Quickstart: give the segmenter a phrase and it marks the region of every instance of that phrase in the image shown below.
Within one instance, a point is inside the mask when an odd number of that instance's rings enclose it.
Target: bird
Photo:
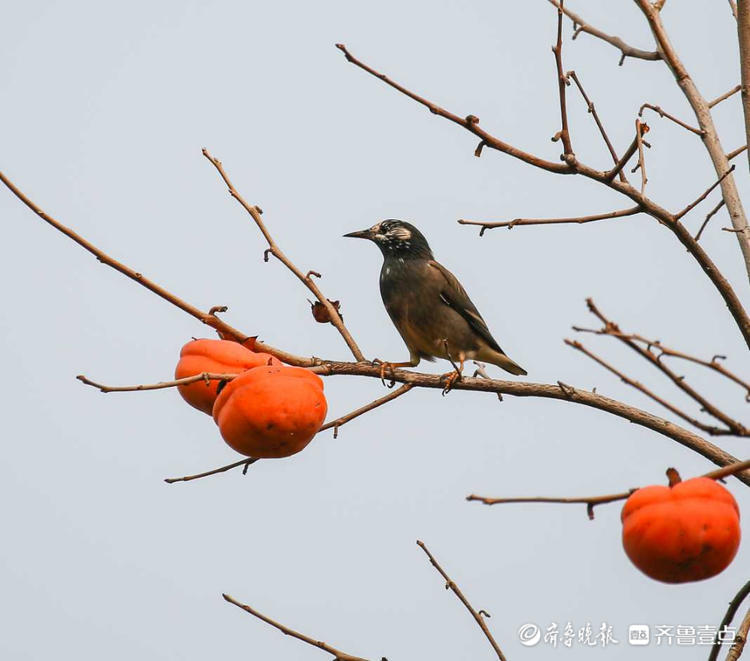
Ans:
[[[433,361],[437,358],[448,359],[455,369],[446,374],[445,393],[461,378],[465,360],[474,359],[493,364],[514,375],[527,375],[526,371],[505,354],[490,332],[488,326],[459,281],[450,271],[436,260],[424,235],[411,223],[396,219],[386,219],[367,229],[348,233],[344,237],[370,240],[378,246],[384,258],[380,274],[380,291],[385,308],[407,347],[410,357],[408,361],[392,362],[376,361],[381,364],[381,380],[386,370],[401,367],[416,367],[422,359]]]

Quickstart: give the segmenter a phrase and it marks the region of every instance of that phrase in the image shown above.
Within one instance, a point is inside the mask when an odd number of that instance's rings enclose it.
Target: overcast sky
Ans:
[[[456,392],[417,391],[342,428],[337,440],[325,432],[300,455],[189,483],[166,485],[162,478],[207,470],[239,458],[222,441],[212,419],[184,405],[174,390],[103,395],[75,381],[76,373],[116,385],[170,379],[182,343],[209,334],[199,323],[97,261],[37,218],[6,190],[0,190],[0,271],[5,287],[0,329],[4,366],[3,542],[0,546],[0,656],[6,659],[301,659],[326,657],[222,601],[221,591],[346,652],[377,659],[490,659],[494,652],[414,543],[422,538],[476,607],[491,612],[490,627],[510,659],[551,659],[571,652],[519,645],[517,631],[524,624],[612,625],[617,644],[584,653],[587,658],[629,659],[639,655],[626,641],[629,624],[715,626],[748,573],[750,545],[745,542],[731,567],[713,580],[681,586],[657,584],[636,571],[620,548],[619,504],[601,507],[589,522],[582,507],[527,505],[490,508],[463,501],[466,494],[585,496],[663,481],[667,465],[689,476],[709,471],[711,463],[668,439],[602,412],[560,402]],[[476,139],[346,63],[333,43],[345,42],[355,55],[457,113],[480,116],[483,126],[519,146],[556,161],[559,111],[552,53],[557,14],[545,0],[328,2],[72,2],[7,2],[0,27],[1,168],[34,202],[99,246],[201,308],[229,305],[228,322],[294,353],[347,360],[347,348],[332,327],[313,323],[303,287],[277,262],[264,263],[262,238],[199,151],[208,147],[249,201],[259,204],[278,243],[303,270],[318,270],[327,296],[341,300],[346,321],[368,357],[402,360],[407,352],[382,307],[377,286],[381,257],[374,246],[340,237],[389,216],[410,220],[425,232],[438,259],[459,275],[502,347],[538,382],[564,381],[670,416],[563,343],[573,324],[594,325],[583,300],[589,295],[621,326],[705,357],[724,353],[738,373],[750,373],[747,350],[714,288],[672,235],[646,216],[581,226],[495,230],[481,239],[455,219],[563,216],[602,212],[630,205],[592,182],[543,173],[494,151],[475,159]],[[620,152],[630,141],[639,104],[653,102],[693,124],[691,112],[663,63],[629,60],[620,68],[616,49],[584,35],[565,44],[565,68],[577,70]],[[666,3],[663,18],[699,87],[711,99],[739,82],[735,25],[726,2]],[[678,210],[716,178],[697,136],[650,115],[649,192],[665,207]],[[634,3],[569,2],[593,23],[646,49],[653,42]],[[700,241],[750,304],[739,250],[722,211]],[[386,392],[377,380],[335,377],[325,380],[330,416],[340,415]],[[581,100],[571,90],[569,103],[575,153],[602,169],[609,159]],[[606,338],[584,338],[589,346],[675,402],[688,405],[663,379]],[[694,384],[748,422],[742,391],[687,366],[679,366]],[[745,141],[738,94],[714,111],[727,152]],[[706,647],[670,647],[642,653],[658,659],[704,659]],[[717,199],[714,195],[684,221],[695,231]],[[721,439],[721,447],[743,458],[749,456],[747,440]],[[748,516],[750,493],[735,479],[727,484]],[[750,204],[745,156],[738,159],[737,183]],[[447,363],[421,364],[425,371],[446,371]]]

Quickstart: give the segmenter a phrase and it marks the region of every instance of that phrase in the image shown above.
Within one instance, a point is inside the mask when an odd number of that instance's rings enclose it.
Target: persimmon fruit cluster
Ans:
[[[253,458],[277,458],[290,456],[305,448],[320,428],[327,414],[327,403],[323,391],[323,382],[317,375],[303,368],[288,366],[269,354],[253,351],[235,342],[225,340],[199,339],[187,343],[182,349],[175,373],[177,379],[193,376],[206,372],[238,375],[221,386],[219,380],[200,381],[178,387],[180,394],[188,404],[213,417],[225,442],[237,452]]]
[[[675,470],[670,476],[670,486],[653,485],[638,489],[626,501],[621,514],[623,528],[622,539],[625,552],[634,565],[649,577],[667,583],[683,583],[703,580],[719,574],[731,563],[738,549],[741,535],[738,505],[730,492],[716,481],[706,477],[698,477],[681,482]]]

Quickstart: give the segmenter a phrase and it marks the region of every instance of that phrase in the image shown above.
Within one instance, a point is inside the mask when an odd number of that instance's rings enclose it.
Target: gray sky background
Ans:
[[[0,244],[5,313],[0,316],[4,369],[3,542],[0,546],[0,656],[5,659],[317,659],[325,655],[281,634],[220,600],[222,590],[293,627],[350,652],[374,658],[493,658],[481,633],[414,544],[422,538],[475,605],[493,614],[489,624],[510,659],[551,659],[571,652],[519,645],[515,631],[524,623],[612,624],[619,645],[577,653],[593,658],[704,659],[706,647],[640,651],[625,644],[628,624],[717,624],[729,599],[747,578],[750,546],[745,540],[733,565],[716,579],[684,586],[659,585],[634,570],[620,548],[619,505],[599,508],[592,523],[579,507],[513,506],[492,509],[464,502],[464,495],[591,495],[661,481],[669,464],[690,476],[712,469],[707,461],[659,435],[596,411],[557,402],[463,393],[416,392],[343,428],[337,440],[326,432],[298,456],[187,484],[166,485],[161,479],[213,468],[236,459],[209,418],[185,406],[174,391],[102,395],[75,382],[76,373],[117,385],[169,379],[183,342],[209,333],[192,319],[104,266],[43,223],[3,189],[0,200],[5,239]],[[484,126],[514,144],[554,160],[561,149],[549,141],[559,122],[554,63],[555,10],[546,2],[396,2],[35,2],[7,4],[0,29],[1,167],[37,204],[105,250],[202,308],[229,304],[228,322],[295,353],[347,359],[347,349],[333,329],[311,321],[305,291],[279,263],[262,263],[263,240],[199,151],[205,146],[222,161],[245,198],[260,205],[278,242],[302,268],[319,270],[325,293],[342,301],[346,322],[368,356],[397,360],[407,353],[384,312],[376,286],[381,257],[375,247],[340,237],[386,217],[408,218],[424,230],[438,258],[459,276],[501,344],[537,380],[589,388],[666,414],[562,343],[573,323],[593,325],[583,301],[589,295],[621,325],[700,355],[728,354],[733,368],[747,375],[750,362],[738,332],[711,284],[670,234],[646,217],[583,226],[497,230],[480,239],[455,219],[577,215],[627,207],[628,202],[592,183],[543,173],[495,152],[473,157],[476,140],[346,63],[333,44],[343,40],[358,57],[461,115],[476,114]],[[694,122],[670,75],[661,63],[629,60],[618,69],[619,52],[585,35],[565,45],[565,67],[578,71],[620,152],[631,141],[636,110],[646,100]],[[699,87],[712,99],[739,82],[734,21],[725,2],[667,3],[663,18]],[[650,115],[649,190],[667,208],[682,208],[715,179],[698,137]],[[651,38],[633,3],[569,2],[599,27],[650,49]],[[725,212],[714,220],[702,241],[748,304],[748,285]],[[605,168],[609,158],[576,92],[569,101],[575,151],[588,163]],[[327,378],[330,415],[338,416],[385,392],[376,380]],[[606,339],[586,338],[588,345],[681,404],[667,383]],[[741,391],[685,366],[691,380],[737,415],[748,415]],[[739,100],[736,96],[714,112],[727,151],[744,142]],[[750,494],[736,481],[728,485],[748,517]],[[715,201],[714,196],[685,220],[695,230]],[[738,160],[737,181],[750,204],[745,156]],[[720,442],[740,458],[748,456],[746,439]],[[422,364],[427,371],[446,371],[446,364]]]

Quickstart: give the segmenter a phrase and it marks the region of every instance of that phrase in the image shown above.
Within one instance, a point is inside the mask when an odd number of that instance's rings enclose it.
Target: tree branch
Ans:
[[[573,156],[573,151],[568,124],[566,94],[566,88],[569,83],[564,73],[562,61],[562,38],[563,6],[564,0],[560,0],[558,8],[557,41],[553,49],[557,69],[561,123],[561,128],[559,135],[563,145],[564,157]]]
[[[714,99],[708,103],[708,107],[712,108],[732,96],[736,93],[741,90],[742,86],[738,85],[731,89],[727,92]]]
[[[442,117],[466,129],[481,139],[484,146],[494,149],[542,169],[563,174],[572,174],[576,171],[566,163],[552,162],[523,151],[493,136],[479,126],[479,119],[473,115],[461,117],[420,96],[363,63],[352,55],[344,44],[336,44],[337,49],[341,50],[346,60],[427,108],[432,114]]]
[[[750,610],[749,608],[746,614],[737,630],[735,639],[726,657],[726,661],[737,661],[743,652],[750,630]]]
[[[700,136],[704,136],[704,131],[689,125],[681,120],[663,110],[660,106],[644,103],[639,110],[638,116],[642,117],[645,109],[650,109],[657,113],[660,117],[669,119],[680,126]]]
[[[406,384],[396,390],[361,407],[345,415],[326,423],[319,429],[317,433],[333,428],[334,430],[333,437],[337,438],[339,428],[348,422],[376,408],[401,396],[413,388],[414,386],[410,384]],[[194,475],[174,478],[166,478],[164,481],[170,484],[177,482],[184,482],[211,476],[225,472],[243,465],[243,474],[245,474],[251,464],[259,460],[255,457],[234,462],[230,464],[211,470]]]
[[[306,274],[302,273],[277,245],[265,225],[261,217],[261,213],[258,207],[247,203],[234,187],[223,167],[221,161],[214,157],[204,148],[201,153],[212,163],[227,186],[230,194],[248,212],[268,243],[269,247],[265,254],[266,262],[268,253],[272,254],[292,272],[313,294],[328,313],[331,322],[341,335],[357,361],[365,360],[364,356],[346,327],[337,309],[320,290],[311,277],[314,272],[310,271]]]
[[[674,76],[695,114],[700,128],[703,132],[702,139],[718,177],[729,169],[729,162],[722,146],[707,102],[699,91],[670,41],[661,19],[660,12],[653,7],[649,0],[636,0],[637,4],[646,18],[656,41],[663,59]],[[744,232],[748,225],[745,212],[733,176],[728,176],[722,180],[722,193],[734,228],[738,230],[737,236],[747,272],[750,278],[750,232]],[[746,76],[749,76],[748,67],[743,64],[743,85],[746,85]],[[750,132],[750,115],[746,114],[746,127]],[[748,41],[742,35],[739,42]],[[741,56],[743,63],[748,59]]]
[[[639,214],[642,210],[640,206],[636,206],[625,209],[618,210],[610,212],[585,216],[562,218],[547,218],[543,219],[527,218],[517,218],[510,221],[501,221],[503,222],[459,219],[458,223],[464,225],[471,225],[480,226],[480,237],[488,229],[504,227],[511,229],[516,226],[533,225],[566,224],[583,224],[596,221],[617,218]]]
[[[618,325],[607,317],[600,311],[591,298],[587,298],[586,301],[589,311],[593,314],[603,323],[603,327],[597,334],[614,337],[627,346],[663,373],[680,389],[700,405],[701,409],[727,426],[726,430],[699,423],[654,395],[640,385],[631,381],[612,368],[603,363],[610,371],[614,371],[619,376],[675,413],[700,429],[714,435],[725,435],[750,436],[750,431],[743,425],[732,418],[710,402],[690,385],[684,377],[677,374],[667,365],[660,360],[661,355],[655,355],[651,350],[652,344],[647,344],[645,349],[636,343],[640,336],[622,333]],[[584,331],[588,329],[573,328],[577,331]]]
[[[589,98],[584,89],[575,71],[570,70],[567,74],[567,78],[573,80],[580,92],[587,106],[587,112],[591,114],[609,151],[615,165],[618,163],[618,156],[609,138],[597,113],[594,104]],[[622,182],[628,182],[624,173],[621,169],[618,176]]]
[[[472,494],[466,497],[466,501],[482,503],[486,505],[527,503],[578,504],[585,504],[589,519],[594,520],[594,507],[599,505],[626,500],[641,487],[636,487],[623,492],[605,495],[585,497],[522,497],[500,498],[489,497]],[[750,468],[750,460],[745,460],[705,474],[701,476],[719,480]],[[729,623],[730,620],[722,623],[722,626]],[[750,585],[745,587],[750,589]]]
[[[585,347],[582,343],[566,339],[564,343],[581,352],[609,371],[616,375],[620,380],[638,390],[674,414],[695,427],[713,436],[724,435],[728,435],[732,433],[712,425],[707,425],[689,415],[676,406],[656,394],[644,385],[628,376]]]
[[[730,624],[741,604],[750,593],[750,581],[748,581],[738,592],[731,601],[727,610],[717,630],[717,634],[714,639],[714,643],[707,661],[716,661],[721,648],[722,642],[719,638],[719,632],[723,631]]]
[[[708,223],[713,216],[725,205],[723,197],[719,202],[707,215],[696,235],[694,240],[699,241],[701,236]]]
[[[325,651],[334,657],[333,661],[368,661],[365,659],[349,654],[331,646],[323,641],[317,640],[298,632],[272,619],[249,606],[236,600],[224,592],[222,596],[227,602],[234,605],[280,631],[285,635],[295,638],[309,645]]]
[[[155,383],[156,384],[146,384],[123,386],[110,386],[94,382],[82,374],[75,377],[84,384],[96,388],[102,393],[119,392],[148,391],[176,387],[183,385],[187,385],[201,381],[205,381],[207,385],[213,380],[224,380],[228,381],[234,379],[238,374],[224,374],[204,372],[195,375],[174,380]]]
[[[417,544],[424,552],[432,565],[445,580],[445,588],[451,590],[470,613],[482,631],[492,647],[500,661],[506,661],[506,658],[488,628],[485,621],[484,617],[490,617],[485,610],[476,611],[460,589],[439,564],[423,542],[417,539]]]
[[[617,48],[621,53],[620,66],[622,65],[626,57],[630,57],[647,60],[657,60],[661,59],[661,54],[657,51],[648,51],[636,48],[631,46],[618,37],[607,34],[597,28],[593,27],[579,16],[568,9],[563,9],[557,0],[549,0],[549,2],[567,15],[573,22],[576,29],[573,36],[573,40],[582,32],[589,34]]]

